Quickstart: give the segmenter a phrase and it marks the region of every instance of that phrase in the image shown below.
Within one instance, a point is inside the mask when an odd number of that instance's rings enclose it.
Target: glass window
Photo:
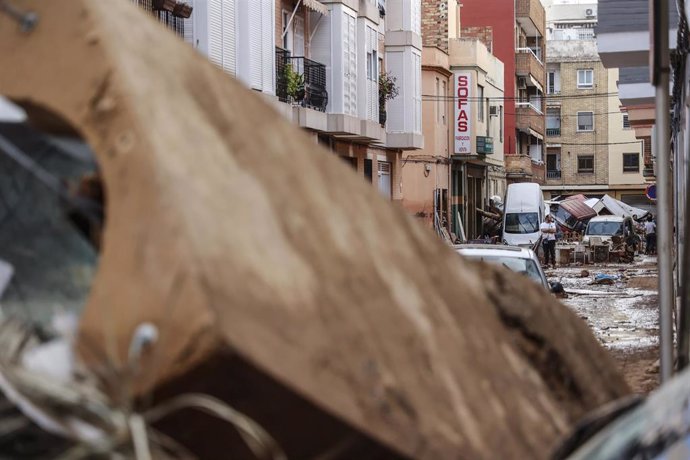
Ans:
[[[623,222],[592,222],[590,221],[587,227],[586,234],[589,235],[600,235],[604,236],[623,235]]]
[[[534,261],[530,259],[502,256],[475,256],[463,254],[467,257],[474,260],[481,260],[492,264],[501,265],[509,269],[514,272],[521,274],[538,283],[543,285],[543,281],[539,269]]]
[[[594,155],[579,155],[578,158],[578,173],[594,173]]]
[[[483,87],[478,85],[478,99],[477,97],[478,105],[478,121],[483,122],[484,120],[484,89]]]
[[[624,113],[623,116],[623,128],[626,129],[630,129],[631,127],[629,119],[629,115],[626,113]]]
[[[503,112],[503,106],[499,106],[499,117],[500,119],[499,124],[500,124],[499,128],[499,132],[500,142],[503,142],[504,125]]]
[[[577,69],[577,84],[578,88],[593,88],[593,69]]]
[[[577,116],[578,126],[577,131],[593,131],[593,112],[577,112]]]
[[[635,172],[635,173],[639,172],[639,153],[623,153],[623,172]]]
[[[507,213],[505,220],[505,232],[515,234],[527,234],[539,232],[539,220],[538,213]]]

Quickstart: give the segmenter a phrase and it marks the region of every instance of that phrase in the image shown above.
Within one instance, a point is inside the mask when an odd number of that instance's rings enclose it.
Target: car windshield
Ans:
[[[543,285],[543,280],[538,266],[534,260],[515,257],[505,256],[475,255],[467,254],[462,254],[474,260],[481,260],[498,265],[502,265],[513,271],[524,275],[536,282]]]
[[[533,213],[507,213],[505,219],[505,233],[522,234],[527,234],[539,232],[539,220],[537,212]]]
[[[623,226],[622,222],[589,222],[586,233],[588,235],[601,235],[608,236],[619,235],[623,235]]]

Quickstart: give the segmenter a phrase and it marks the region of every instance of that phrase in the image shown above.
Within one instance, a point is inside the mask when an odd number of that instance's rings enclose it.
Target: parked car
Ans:
[[[503,242],[509,245],[522,246],[532,248],[539,240],[541,236],[540,225],[544,220],[546,210],[540,185],[535,183],[515,183],[508,186],[505,200],[503,222],[503,232],[502,236]]]
[[[633,226],[633,222],[631,218],[612,215],[602,215],[591,218],[587,226],[583,239],[583,243],[589,244],[592,237],[597,237],[603,242],[610,242],[613,236],[618,236],[625,238],[634,233]]]
[[[663,385],[643,400],[640,396],[631,396],[611,402],[589,414],[577,424],[569,437],[564,440],[552,454],[552,460],[660,459],[690,459],[690,378],[690,369],[687,369]]]
[[[563,293],[563,288],[561,283],[555,282],[549,283],[536,255],[531,249],[521,247],[504,245],[474,244],[455,245],[456,251],[461,255],[473,260],[481,260],[486,262],[503,266],[513,271],[524,275],[553,293]]]

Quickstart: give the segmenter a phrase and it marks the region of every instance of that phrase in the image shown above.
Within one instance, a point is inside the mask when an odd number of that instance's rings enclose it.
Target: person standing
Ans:
[[[645,254],[652,255],[656,254],[656,225],[651,216],[650,216],[645,224],[646,248]]]
[[[556,232],[557,230],[556,225],[551,215],[547,215],[544,222],[540,226],[540,230],[542,234],[544,255],[545,261],[545,266],[548,266],[550,260],[552,266],[555,266],[555,254]]]

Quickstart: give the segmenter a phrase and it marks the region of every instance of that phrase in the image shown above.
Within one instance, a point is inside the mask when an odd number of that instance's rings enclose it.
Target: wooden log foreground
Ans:
[[[193,389],[216,394],[262,423],[292,458],[307,458],[339,445],[341,458],[543,458],[579,415],[630,391],[585,324],[538,286],[501,270],[466,263],[394,205],[381,199],[373,188],[275,112],[261,96],[245,89],[125,0],[11,0],[17,7],[38,12],[41,20],[33,32],[24,34],[10,18],[0,15],[0,92],[28,109],[35,123],[53,130],[76,130],[92,145],[100,162],[107,192],[107,220],[99,269],[81,324],[81,352],[93,368],[122,367],[133,331],[144,320],[159,326],[160,339],[133,380],[113,382],[116,397],[129,398],[128,383],[138,395],[155,389],[159,398]],[[200,419],[191,424],[189,416],[168,421],[167,431],[197,450],[201,458],[246,458],[228,427]]]

